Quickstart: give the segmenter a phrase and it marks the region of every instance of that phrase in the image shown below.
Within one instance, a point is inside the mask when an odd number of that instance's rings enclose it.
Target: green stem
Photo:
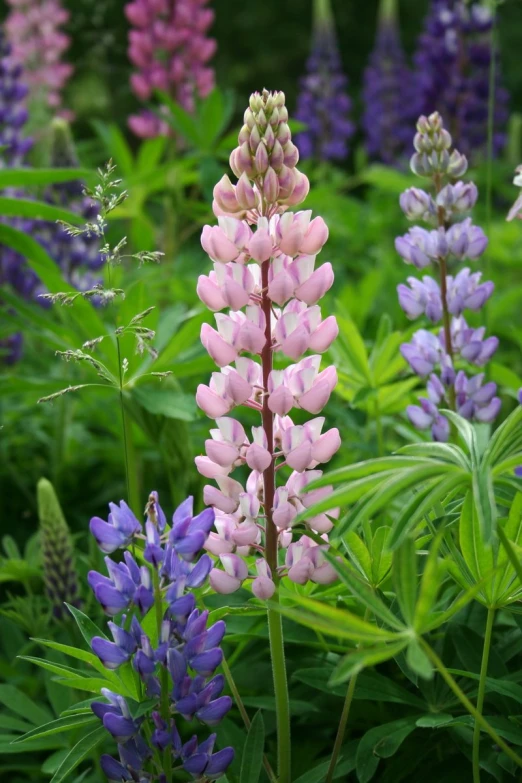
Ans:
[[[424,639],[420,639],[420,643],[448,686],[465,708],[480,726],[504,752],[509,758],[522,768],[522,758],[514,751],[506,743],[476,709],[460,688],[435,652]]]
[[[285,660],[282,624],[282,616],[276,608],[268,608],[268,625],[275,694],[278,743],[278,777],[279,783],[291,783],[291,747],[290,724],[290,713]],[[279,601],[279,592],[277,588],[271,601],[276,605]]]
[[[480,674],[476,708],[478,713],[482,715],[486,686],[486,681],[490,650],[495,609],[490,607],[488,610]],[[480,765],[479,761],[480,739],[480,726],[476,720],[473,735],[473,748],[472,752],[473,774],[473,783],[480,783]]]
[[[222,665],[223,671],[229,687],[241,716],[247,731],[250,730],[251,722],[245,707],[243,703],[238,689],[235,682],[230,668],[225,658],[223,658]],[[276,776],[265,754],[263,754],[263,764],[271,783],[278,783]]]
[[[357,681],[357,673],[351,677],[345,698],[337,733],[327,774],[326,783],[332,783],[334,777],[335,769],[337,764],[345,734],[350,710]]]

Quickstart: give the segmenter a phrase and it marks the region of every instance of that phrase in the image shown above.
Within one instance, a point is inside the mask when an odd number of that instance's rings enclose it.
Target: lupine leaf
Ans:
[[[407,718],[403,718],[378,726],[367,731],[360,741],[357,751],[356,762],[357,775],[359,783],[368,783],[376,772],[379,762],[379,758],[389,758],[396,752],[402,743],[416,728],[415,724],[416,716],[411,716]]]
[[[100,727],[85,736],[73,747],[60,766],[53,777],[50,783],[61,783],[83,760],[93,749],[107,738],[107,733],[104,727]]]
[[[24,693],[12,685],[8,684],[0,684],[0,703],[3,703],[9,710],[18,714],[36,725],[49,722],[52,718],[51,713],[45,708],[37,704],[33,701]]]
[[[416,458],[399,456],[391,456],[378,458],[357,463],[343,467],[325,474],[313,482],[309,486],[314,488],[334,484],[366,477],[372,477],[377,474],[387,471],[392,471],[396,474],[404,469],[417,467],[421,464],[437,464],[434,460]]]
[[[108,671],[103,665],[98,657],[93,653],[89,651],[56,642],[55,641],[33,638],[32,641],[48,648],[62,652],[71,657],[80,660],[89,664],[98,671],[106,675]]]
[[[244,748],[242,759],[240,779],[240,783],[258,783],[262,768],[263,755],[265,738],[265,731],[262,713],[259,709],[252,720],[247,736]]]
[[[68,717],[62,717],[43,725],[28,732],[22,736],[15,739],[13,744],[20,744],[32,739],[68,731],[72,730],[83,725],[98,722],[98,719],[92,713],[89,715],[82,714]]]
[[[70,223],[74,225],[80,225],[85,221],[82,217],[76,213],[60,207],[44,202],[29,199],[0,196],[0,213],[3,216],[12,216],[49,221],[62,221]]]
[[[355,757],[358,741],[353,741],[343,746],[342,752],[339,757],[332,780],[337,780],[341,779],[345,781],[347,775],[355,769]],[[295,780],[294,783],[324,783],[330,763],[330,757],[312,769],[308,771]]]
[[[395,552],[393,560],[393,573],[395,590],[400,609],[405,622],[410,626],[412,625],[414,616],[417,593],[417,557],[414,543],[411,538],[407,538]]]
[[[362,581],[348,564],[334,557],[327,551],[323,554],[338,574],[340,578],[349,588],[358,601],[367,609],[391,627],[397,630],[404,630],[404,626],[401,622],[378,596],[369,585]]]
[[[407,646],[407,639],[397,641],[384,644],[377,644],[372,647],[358,649],[353,652],[346,655],[337,666],[332,675],[330,681],[333,686],[337,685],[346,681],[363,669],[386,661],[398,655]]]
[[[462,468],[467,471],[471,471],[471,464],[464,451],[455,445],[446,443],[431,442],[429,443],[424,443],[408,444],[400,448],[397,453],[407,456],[416,456],[434,459],[435,458],[452,463]]]
[[[9,187],[26,187],[55,184],[77,180],[92,180],[96,178],[96,173],[89,169],[71,168],[41,169],[21,168],[23,169],[5,168],[0,171],[0,188]]]
[[[315,600],[295,595],[292,599],[297,603],[297,607],[280,606],[279,610],[282,614],[299,623],[322,633],[356,641],[392,641],[397,638],[397,634],[386,631],[345,610],[337,609]]]
[[[90,647],[92,638],[95,636],[100,636],[105,639],[109,638],[99,629],[91,619],[80,610],[73,606],[66,604],[68,608],[75,620],[82,635]]]
[[[438,555],[443,535],[443,531],[441,528],[431,545],[429,553],[425,563],[420,585],[418,598],[416,602],[413,621],[413,626],[417,632],[422,633],[422,629],[425,621],[429,618],[440,586],[440,568]]]
[[[441,411],[450,421],[454,425],[465,444],[468,450],[470,457],[472,466],[477,466],[479,462],[479,455],[476,434],[472,426],[467,420],[450,410],[442,409]]]
[[[401,476],[392,476],[380,482],[378,489],[374,492],[370,492],[359,501],[347,516],[343,526],[339,525],[336,528],[336,534],[341,535],[347,530],[351,529],[371,518],[384,507],[388,506],[397,496],[413,487],[420,485],[431,478],[441,477],[448,473],[453,473],[459,469],[447,463],[435,463],[435,464],[408,469],[402,472]],[[319,513],[347,502],[340,491],[333,493],[323,500],[308,509],[296,518],[296,522],[300,521],[300,517],[310,518]]]
[[[473,470],[472,481],[474,500],[482,535],[486,542],[491,542],[495,532],[497,513],[491,474],[487,467],[481,466]]]
[[[494,466],[498,462],[505,459],[512,453],[511,450],[512,435],[522,423],[522,406],[517,406],[504,422],[497,428],[491,439],[489,444],[484,453],[483,458],[483,462],[490,467]]]
[[[394,520],[387,543],[388,548],[393,550],[402,541],[404,536],[417,525],[426,514],[461,485],[465,485],[467,478],[465,474],[458,469],[457,475],[451,475],[441,479],[434,486],[432,481],[427,492],[425,488],[418,493],[418,506],[412,500]]]
[[[493,552],[491,546],[485,542],[480,528],[473,496],[468,492],[462,509],[459,527],[459,539],[461,551],[467,566],[476,581],[479,581],[492,571],[494,564]],[[489,601],[490,589],[487,593]]]

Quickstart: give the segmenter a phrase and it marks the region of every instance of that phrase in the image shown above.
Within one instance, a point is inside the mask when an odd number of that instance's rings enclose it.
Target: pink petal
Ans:
[[[313,387],[299,398],[299,406],[310,413],[315,414],[319,413],[321,411],[328,401],[331,393],[330,385],[325,381],[313,384]]]
[[[319,437],[319,439],[313,444],[312,451],[312,459],[319,463],[324,463],[330,460],[340,447],[341,440],[338,428],[333,428]]]
[[[333,269],[331,263],[326,263],[318,269],[305,281],[295,289],[295,296],[309,305],[313,305],[329,290],[333,283],[334,279]]]
[[[210,571],[209,580],[210,585],[214,591],[220,594],[230,594],[238,590],[241,586],[241,580],[231,576],[224,571],[215,568]]]
[[[235,446],[222,442],[210,439],[206,439],[205,444],[206,452],[211,461],[224,468],[230,468],[238,458],[238,450]]]
[[[273,392],[269,395],[268,402],[268,406],[271,411],[282,416],[286,415],[290,411],[294,405],[294,397],[285,385],[281,385]]]
[[[338,336],[339,330],[336,318],[333,315],[324,320],[313,333],[310,337],[310,350],[317,352],[322,353],[328,349],[333,341]]]
[[[211,418],[217,418],[224,415],[230,411],[230,404],[217,395],[206,386],[202,384],[199,384],[197,389],[196,398],[197,405],[203,410],[205,414]]]
[[[272,461],[272,457],[269,451],[256,443],[252,443],[248,448],[246,454],[246,461],[248,465],[252,470],[256,470],[262,472],[268,468]]]
[[[228,475],[229,470],[222,467],[207,457],[201,456],[196,456],[195,462],[198,472],[206,478],[210,479],[214,479],[218,476],[223,476]]]
[[[304,471],[309,465],[312,460],[312,446],[310,442],[305,441],[286,455],[286,463],[293,469],[300,473]]]

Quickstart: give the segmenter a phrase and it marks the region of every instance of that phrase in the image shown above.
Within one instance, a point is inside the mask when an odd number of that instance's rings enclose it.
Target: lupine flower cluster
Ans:
[[[129,36],[129,58],[138,70],[131,76],[131,86],[136,96],[143,101],[149,101],[157,90],[165,91],[187,111],[193,111],[196,97],[205,98],[214,88],[214,71],[208,64],[216,49],[216,41],[206,36],[215,14],[207,7],[209,0],[133,0],[124,8],[127,18],[132,26]],[[150,110],[129,117],[129,126],[136,135],[145,138],[169,134],[169,124]]]
[[[28,112],[23,104],[28,92],[28,88],[22,79],[22,66],[14,61],[10,45],[0,30],[0,144],[2,148],[0,155],[0,164],[2,168],[18,167],[23,165],[25,157],[32,146],[32,140],[23,136],[23,130],[28,118]],[[31,298],[38,292],[39,280],[35,273],[27,269],[23,257],[9,248],[0,246],[0,286],[9,283],[25,298]],[[2,361],[8,364],[15,364],[22,354],[23,338],[17,331],[0,341],[0,354]],[[17,218],[9,220],[10,225],[29,233],[32,228],[32,221]],[[17,191],[5,191],[5,195],[16,196]]]
[[[480,227],[473,225],[470,217],[462,218],[476,203],[478,192],[475,185],[457,180],[467,171],[466,157],[455,149],[451,153],[452,139],[438,113],[419,117],[414,144],[416,151],[411,160],[411,169],[418,175],[432,179],[434,194],[412,187],[401,195],[400,205],[407,218],[426,222],[432,228],[412,227],[406,235],[396,239],[396,249],[405,262],[421,270],[431,266],[437,269],[439,281],[427,276],[420,279],[408,277],[408,285],[398,285],[399,303],[409,318],[425,315],[432,324],[442,321],[442,327],[438,333],[424,329],[417,330],[410,343],[401,345],[401,352],[415,373],[428,379],[427,387],[428,397],[420,399],[420,406],[409,406],[407,413],[412,423],[421,430],[430,427],[434,440],[445,441],[449,438],[449,422],[439,412],[439,407],[450,407],[469,420],[491,422],[499,412],[500,400],[496,395],[496,383],[484,383],[484,372],[469,378],[467,371],[471,364],[482,368],[497,350],[497,337],[485,337],[485,327],[473,328],[468,325],[462,313],[466,310],[478,311],[491,296],[494,286],[492,282],[481,280],[481,274],[466,267],[453,276],[447,274],[449,265],[466,259],[476,261],[487,247],[487,239]]]
[[[22,66],[13,59],[11,46],[6,39],[4,34],[0,32],[0,144],[2,148],[1,157],[1,168],[17,166],[22,163],[27,152],[31,149],[32,140],[23,137],[22,132],[28,118],[28,113],[23,104],[28,92],[27,85],[21,80]]]
[[[306,524],[325,539],[322,546],[306,536],[292,543],[292,522],[299,513],[330,492],[330,487],[309,491],[306,487],[322,473],[316,466],[329,460],[341,445],[338,429],[323,430],[325,418],[318,417],[299,425],[288,415],[293,408],[317,415],[326,404],[338,378],[334,365],[321,370],[321,353],[327,350],[339,331],[334,316],[323,319],[317,302],[333,284],[333,269],[328,262],[316,268],[316,257],[328,238],[328,228],[321,217],[312,218],[310,211],[290,212],[308,194],[309,182],[296,166],[300,154],[291,139],[284,93],[265,91],[251,95],[236,149],[231,154],[230,165],[239,182],[234,186],[226,175],[215,187],[213,208],[219,225],[204,227],[201,242],[213,262],[214,270],[199,277],[197,291],[201,300],[215,313],[216,329],[205,323],[201,331],[201,341],[219,368],[208,384],[197,387],[197,404],[216,424],[205,444],[206,455],[195,458],[199,473],[217,483],[204,488],[204,500],[215,509],[215,532],[211,533],[205,547],[220,559],[222,568],[213,568],[209,580],[216,591],[226,594],[238,589],[248,576],[248,568],[241,556],[257,552],[256,574],[251,588],[258,598],[267,599],[274,593],[276,582],[283,573],[298,583],[333,581],[335,572],[323,555],[336,511],[310,518]],[[259,412],[262,426],[252,426],[251,438],[230,412],[241,404]],[[234,469],[245,465],[251,470],[245,485],[229,475]],[[278,370],[273,365],[273,355],[277,352],[293,362]],[[285,565],[279,565],[278,546],[286,549]],[[275,476],[286,476],[278,487]]]
[[[295,118],[307,124],[307,128],[295,137],[302,159],[313,157],[322,160],[344,160],[348,154],[348,143],[355,129],[349,117],[351,106],[351,101],[347,92],[347,78],[343,72],[329,0],[315,0],[315,14],[312,47],[311,53],[306,65],[306,74],[302,79]]]
[[[196,735],[184,743],[179,733],[179,718],[190,721],[195,718],[208,727],[216,726],[231,707],[231,698],[222,695],[224,676],[215,673],[223,658],[220,644],[225,632],[225,623],[221,620],[207,628],[208,612],[197,609],[193,590],[204,586],[213,563],[207,554],[200,555],[214,521],[214,511],[208,508],[194,518],[192,497],[177,508],[169,526],[156,492],[152,492],[147,503],[145,529],[123,500],[119,505],[111,503],[107,522],[96,517],[91,520],[90,529],[100,549],[108,555],[123,548],[123,562],[105,557],[108,577],[92,570],[88,576],[89,584],[106,614],[115,618],[108,623],[114,642],[100,636],[92,639],[92,650],[110,671],[130,662],[140,681],[142,696],[155,702],[146,715],[133,716],[128,703],[122,696],[107,689],[102,691],[105,701],[92,702],[92,710],[118,744],[119,760],[107,755],[101,757],[102,769],[110,781],[166,781],[165,773],[175,763],[198,780],[215,780],[223,774],[235,756],[232,747],[214,753],[215,733],[200,743]],[[155,614],[154,633],[146,633],[142,624],[147,612]]]
[[[364,103],[363,127],[365,132],[366,148],[369,156],[380,160],[389,165],[399,166],[409,153],[411,138],[411,127],[419,113],[417,96],[418,92],[413,73],[407,64],[400,37],[396,16],[396,0],[381,0],[381,9],[375,46],[364,74],[363,98]]]
[[[492,34],[493,20],[491,10],[483,4],[475,2],[469,3],[459,0],[433,0],[414,59],[419,93],[418,112],[428,114],[436,109],[445,117],[450,131],[458,147],[467,157],[485,150],[488,134],[489,75],[492,49]],[[505,130],[508,117],[508,94],[502,86],[498,67],[495,89],[493,150],[497,152],[504,147],[506,139]]]
[[[98,282],[97,272],[104,262],[98,237],[92,232],[73,237],[62,225],[52,222],[9,217],[8,224],[34,237],[44,248],[59,267],[67,281],[79,290],[86,290]],[[0,92],[6,96],[4,106],[4,121],[0,126],[6,142],[4,166],[18,166],[23,164],[23,156],[31,146],[30,142],[19,137],[22,125],[21,120],[27,117],[27,111],[19,105],[20,97],[26,93],[19,82],[20,70],[18,66],[13,67],[8,48],[4,45],[4,55],[0,60]],[[7,247],[2,247],[0,254],[0,284],[9,284],[23,299],[36,301],[42,305],[46,304],[44,288],[38,275],[32,270],[23,256]],[[79,214],[89,223],[96,220],[99,208],[95,201],[83,195],[83,184],[78,181],[51,185],[44,194],[45,200],[52,204],[62,206]],[[53,122],[53,148],[51,157],[53,166],[75,167],[78,163],[67,123],[63,120],[58,119]],[[14,333],[0,343],[4,361],[12,365],[21,358],[24,337],[19,333]],[[11,190],[6,194],[15,197],[26,194]]]
[[[7,35],[12,45],[14,58],[23,65],[30,90],[30,99],[41,102],[43,98],[50,109],[58,109],[62,104],[62,92],[73,71],[72,65],[61,61],[70,44],[70,38],[61,30],[69,18],[69,13],[63,7],[60,0],[8,0],[11,9],[5,24]]]

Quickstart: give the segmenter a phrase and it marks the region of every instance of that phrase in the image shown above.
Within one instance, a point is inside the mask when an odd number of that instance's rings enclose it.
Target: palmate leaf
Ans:
[[[415,456],[433,459],[435,458],[444,461],[450,462],[462,468],[466,471],[471,471],[471,462],[462,449],[452,444],[446,443],[431,442],[429,443],[422,443],[408,444],[400,448],[397,453],[407,456]]]
[[[390,626],[398,631],[405,631],[404,625],[401,622],[371,588],[370,586],[361,580],[349,564],[335,557],[329,552],[325,550],[324,555],[337,572],[340,578],[347,586],[353,595],[364,608]]]
[[[460,469],[447,463],[436,463],[404,470],[398,475],[393,475],[381,481],[376,491],[368,493],[361,498],[336,528],[336,535],[342,536],[346,531],[354,528],[372,518],[377,513],[389,505],[400,494],[418,486],[422,486],[423,482],[436,477],[442,477],[446,474],[460,472]],[[297,517],[296,522],[303,516],[312,517],[319,513],[344,504],[350,496],[348,487],[344,493],[339,490],[331,494]],[[389,547],[393,543],[389,541]]]
[[[433,509],[441,502],[452,496],[455,491],[465,487],[468,482],[468,475],[458,469],[456,475],[450,475],[438,481],[434,480],[430,481],[427,486],[421,489],[404,507],[395,519],[392,525],[387,543],[388,549],[393,550],[401,543],[406,535]]]
[[[345,682],[363,669],[372,666],[382,663],[393,658],[405,649],[408,643],[407,639],[400,639],[400,640],[383,644],[376,644],[375,646],[358,649],[346,655],[337,666],[332,675],[329,682],[334,687]]]
[[[422,464],[436,464],[436,460],[426,459],[419,459],[414,457],[394,456],[382,457],[353,464],[334,470],[318,479],[313,482],[313,487],[316,488],[324,486],[340,484],[346,481],[354,481],[361,478],[370,477],[388,471],[397,473],[401,470],[416,467]]]
[[[515,451],[522,451],[520,447],[516,447],[517,441],[512,437],[515,433],[522,437],[522,406],[517,406],[504,422],[496,429],[484,453],[483,458],[484,463],[495,470],[496,464],[506,459]]]
[[[273,607],[281,612],[284,616],[321,633],[353,641],[379,642],[396,641],[399,634],[385,630],[364,620],[358,616],[345,610],[338,609],[316,600],[296,595],[291,595],[296,606],[277,605]]]

